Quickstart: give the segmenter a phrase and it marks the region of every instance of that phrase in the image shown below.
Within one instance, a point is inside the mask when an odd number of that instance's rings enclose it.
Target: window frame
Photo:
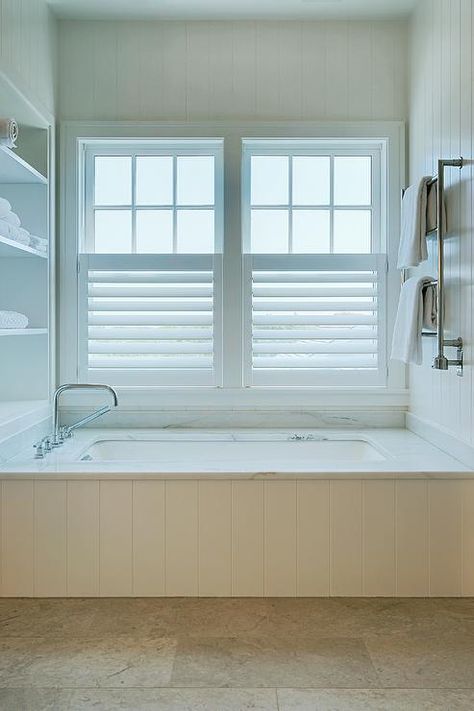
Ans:
[[[243,339],[241,220],[240,196],[241,184],[242,138],[279,139],[283,136],[289,139],[326,138],[337,139],[358,138],[384,143],[387,149],[387,222],[389,269],[387,276],[387,311],[389,336],[395,319],[397,297],[400,286],[399,275],[395,267],[400,223],[400,189],[405,183],[405,125],[402,121],[322,122],[114,122],[66,121],[61,124],[60,139],[60,163],[61,179],[59,275],[60,298],[58,352],[58,382],[76,382],[78,375],[77,281],[78,261],[78,238],[81,228],[81,208],[78,189],[81,179],[81,156],[85,143],[113,138],[123,141],[165,139],[169,141],[200,137],[205,140],[223,137],[226,162],[224,169],[225,202],[223,218],[225,251],[222,256],[226,287],[223,294],[222,311],[223,349],[226,365],[221,388],[197,387],[119,387],[122,407],[131,411],[146,409],[243,410],[261,410],[342,408],[373,409],[379,406],[404,410],[408,402],[405,367],[395,362],[389,363],[388,378],[383,386],[242,387]],[[96,401],[94,394],[75,395],[74,401],[88,406]]]

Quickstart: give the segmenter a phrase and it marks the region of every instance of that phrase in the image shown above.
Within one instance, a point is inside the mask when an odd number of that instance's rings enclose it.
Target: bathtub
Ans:
[[[34,459],[32,448],[0,468],[1,528],[0,565],[0,595],[13,597],[162,596],[474,596],[474,471],[414,434],[402,429],[239,430],[91,429],[83,430],[42,460]]]

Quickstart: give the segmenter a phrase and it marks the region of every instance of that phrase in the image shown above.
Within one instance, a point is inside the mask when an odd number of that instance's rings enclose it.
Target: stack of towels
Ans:
[[[409,278],[402,286],[393,336],[391,358],[402,362],[420,365],[422,361],[422,330],[436,331],[437,325],[437,307],[436,280],[431,276],[422,275]],[[428,258],[426,234],[436,229],[437,207],[437,184],[429,177],[423,177],[418,184],[410,186],[405,192],[402,202],[402,218],[400,242],[397,267],[401,269],[416,267]]]
[[[28,230],[24,229],[21,225],[21,221],[17,214],[12,211],[12,207],[8,200],[0,197],[0,236],[16,241],[23,245],[31,247],[39,251],[47,253],[48,247],[48,240],[30,234]]]
[[[29,322],[28,317],[21,313],[13,311],[4,311],[0,310],[0,329],[22,329],[27,328]]]

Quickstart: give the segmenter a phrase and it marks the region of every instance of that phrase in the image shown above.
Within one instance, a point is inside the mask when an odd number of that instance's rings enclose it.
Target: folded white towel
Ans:
[[[22,329],[27,327],[29,322],[28,317],[21,313],[13,311],[0,311],[0,329]]]
[[[44,238],[34,235],[30,235],[30,243],[34,246],[38,246],[36,247],[42,246],[47,247],[48,245],[48,240]]]
[[[19,241],[20,234],[19,232],[19,228],[15,226],[11,225],[7,225],[9,226],[9,238],[13,240]]]
[[[423,327],[432,329],[436,328],[436,287],[428,284],[434,280],[429,276],[409,278],[402,287],[393,336],[391,358],[406,363],[411,363],[419,365],[422,363],[422,331]]]
[[[21,226],[21,222],[17,214],[13,212],[10,211],[10,212],[6,214],[3,218],[9,224],[15,227],[19,227]]]
[[[9,201],[4,198],[0,198],[0,218],[2,218],[10,212],[11,212],[11,205]]]
[[[428,187],[431,177],[425,175],[418,184],[409,186],[405,191],[402,202],[401,232],[397,266],[400,269],[417,266],[421,262],[427,259],[428,254],[426,241],[427,225]]]
[[[11,239],[11,234],[10,230],[11,228],[9,224],[4,220],[0,218],[0,236],[5,237],[9,239]]]

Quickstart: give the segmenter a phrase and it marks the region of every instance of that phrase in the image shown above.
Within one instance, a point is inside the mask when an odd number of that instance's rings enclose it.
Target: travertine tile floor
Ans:
[[[202,711],[421,711],[474,711],[474,599],[172,599],[116,599],[0,600],[0,709],[11,711],[125,710]]]

